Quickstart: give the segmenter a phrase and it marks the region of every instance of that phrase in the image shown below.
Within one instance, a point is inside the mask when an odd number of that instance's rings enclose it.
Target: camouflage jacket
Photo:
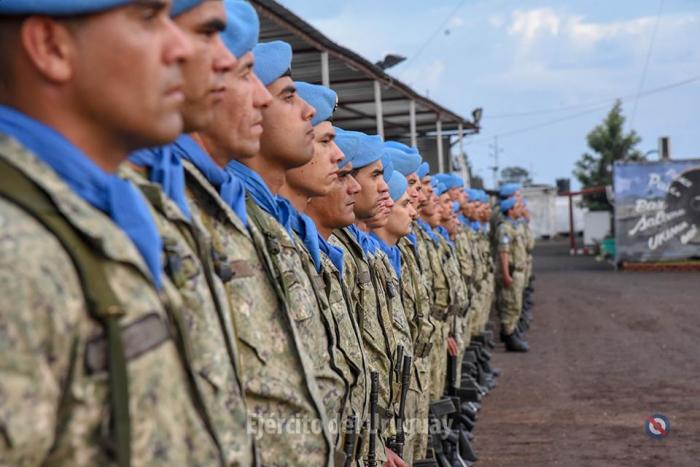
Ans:
[[[239,354],[230,311],[229,302],[221,281],[214,273],[210,235],[205,231],[195,212],[189,222],[179,208],[162,190],[160,185],[150,182],[127,164],[123,164],[119,171],[121,176],[135,184],[142,192],[148,201],[164,246],[164,269],[179,292],[185,306],[180,320],[186,328],[183,334],[186,338],[192,364],[195,368],[196,384],[208,412],[228,464],[246,466],[255,463],[253,443],[247,423],[247,412],[239,375]]]
[[[527,255],[525,244],[525,240],[518,228],[512,220],[506,219],[498,225],[496,237],[498,240],[498,251],[508,253],[510,263],[509,268],[522,271],[526,267]],[[501,270],[499,265],[498,271],[499,275]]]
[[[349,395],[350,384],[353,380],[352,374],[346,372],[349,368],[349,363],[343,351],[340,347],[333,311],[330,306],[329,299],[325,291],[326,286],[323,275],[323,270],[317,272],[312,259],[302,240],[294,233],[294,241],[297,247],[306,277],[309,282],[310,289],[316,300],[318,320],[305,320],[305,324],[307,339],[307,351],[312,352],[324,352],[330,357],[328,363],[332,372],[324,370],[329,375],[319,384],[323,391],[323,397],[329,422],[335,422],[337,428],[342,421],[342,417]],[[325,343],[325,348],[321,350],[321,342]],[[336,437],[340,432],[336,429]]]
[[[430,312],[430,302],[421,277],[422,272],[416,257],[416,249],[405,237],[398,241],[402,260],[400,285],[402,301],[407,320],[412,331],[414,360],[426,358],[430,355],[435,328]],[[420,379],[420,373],[415,366],[415,378],[418,383],[421,392],[427,387],[428,381]]]
[[[4,464],[16,466],[46,465],[71,467],[109,465],[113,462],[110,452],[108,381],[104,357],[99,358],[105,343],[103,327],[90,317],[79,277],[71,259],[57,239],[34,218],[5,199],[0,199],[0,352],[0,443],[0,457]],[[222,457],[192,399],[186,371],[187,364],[178,349],[171,319],[161,303],[167,291],[174,301],[178,296],[166,276],[160,296],[151,283],[150,275],[139,253],[127,237],[110,219],[77,196],[51,169],[13,141],[0,136],[0,156],[22,171],[51,197],[68,222],[84,235],[103,257],[110,285],[121,301],[125,314],[121,319],[127,364],[131,433],[131,462],[133,466],[218,465]]]
[[[312,430],[292,431],[265,428],[271,425],[283,428],[293,420],[320,420],[323,416],[323,408],[315,380],[313,364],[307,356],[284,301],[284,295],[274,275],[263,236],[251,221],[246,227],[197,168],[184,160],[187,188],[186,195],[193,213],[197,213],[212,238],[218,272],[224,281],[231,304],[231,309],[239,344],[242,378],[252,430],[257,440],[256,447],[263,465],[279,464],[283,460],[293,465],[325,465],[329,462],[330,440],[327,431],[316,432]]]
[[[342,281],[339,272],[331,260],[322,252],[321,257],[322,266],[323,290],[327,298],[332,313],[334,328],[338,346],[344,357],[337,362],[342,368],[343,373],[350,383],[350,396],[344,413],[343,422],[349,414],[357,415],[358,425],[366,418],[368,408],[370,384],[368,366],[361,334],[358,324],[352,310],[352,304],[349,292]]]
[[[345,385],[332,360],[331,349],[334,343],[329,340],[324,316],[320,310],[311,280],[305,272],[302,256],[294,240],[280,223],[261,208],[249,196],[247,207],[250,222],[254,223],[264,236],[276,277],[284,292],[289,311],[306,353],[310,358],[313,365],[315,378],[324,407],[324,425],[329,428],[329,422],[335,419],[344,397]],[[333,445],[335,437],[330,437]],[[331,414],[333,418],[326,417]]]
[[[339,229],[328,239],[331,243],[343,249],[344,255],[344,268],[343,281],[350,295],[352,305],[361,333],[368,364],[371,370],[379,372],[379,405],[385,419],[388,415],[392,399],[391,383],[391,375],[392,363],[389,342],[378,312],[378,300],[373,278],[370,272],[370,264],[361,247],[355,239],[353,234],[346,229]]]
[[[401,253],[401,276],[400,287],[403,305],[410,328],[414,346],[414,358],[421,358],[427,356],[430,352],[432,337],[435,327],[430,314],[431,304],[425,284],[424,271],[418,259],[417,247],[404,237],[397,243]]]
[[[430,276],[433,279],[430,282],[432,294],[431,299],[432,307],[431,314],[434,318],[441,321],[445,321],[447,316],[447,310],[450,304],[450,293],[439,249],[439,243],[434,242],[422,228],[416,226],[415,230],[418,236],[419,257],[427,257],[429,266]]]

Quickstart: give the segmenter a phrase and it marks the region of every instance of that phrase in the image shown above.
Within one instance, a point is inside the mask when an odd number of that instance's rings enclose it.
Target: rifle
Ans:
[[[412,363],[412,357],[407,355],[403,357],[403,364],[401,376],[401,390],[399,410],[396,420],[397,433],[392,443],[391,448],[398,456],[403,458],[403,450],[405,442],[404,422],[405,418],[405,405],[410,382]]]
[[[349,415],[346,424],[346,430],[344,446],[344,453],[346,457],[344,463],[344,467],[352,467],[354,459],[355,439],[357,434],[356,431],[356,415]]]
[[[370,402],[370,430],[368,446],[368,453],[366,461],[366,467],[376,467],[377,459],[377,455],[376,451],[377,445],[378,421],[378,409],[379,377],[377,371],[372,371],[370,375],[371,377]]]

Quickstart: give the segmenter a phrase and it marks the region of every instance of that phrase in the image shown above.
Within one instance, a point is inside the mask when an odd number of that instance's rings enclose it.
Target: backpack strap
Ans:
[[[111,426],[114,453],[118,467],[129,467],[131,458],[128,379],[125,354],[119,321],[125,312],[115,293],[109,284],[104,267],[105,260],[81,233],[67,221],[48,194],[30,179],[21,171],[5,160],[0,158],[0,195],[21,208],[54,234],[71,258],[77,270],[86,302],[87,308],[92,318],[100,322],[104,328],[108,346],[107,365],[109,380],[109,398],[111,406]]]

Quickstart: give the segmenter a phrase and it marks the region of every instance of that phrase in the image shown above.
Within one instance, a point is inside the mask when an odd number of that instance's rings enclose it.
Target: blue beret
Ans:
[[[390,196],[393,201],[398,201],[403,195],[406,191],[408,184],[406,178],[398,171],[394,170],[388,182],[389,192]]]
[[[448,174],[444,174],[436,174],[435,176],[439,181],[445,185],[447,190],[455,188],[461,188],[464,184],[463,180],[459,177],[452,175]]]
[[[465,189],[465,193],[467,194],[469,202],[478,202],[480,199],[480,195],[476,189],[468,188],[470,189]]]
[[[225,45],[232,54],[238,58],[253,50],[258,41],[260,26],[260,22],[257,13],[250,3],[240,0],[225,0],[225,4],[227,15],[227,25],[222,35],[222,39]]]
[[[520,185],[515,183],[508,183],[501,186],[499,192],[499,196],[503,198],[506,198],[512,196],[518,191],[520,190]]]
[[[417,174],[420,179],[424,178],[429,173],[430,169],[430,167],[427,161],[422,163],[421,163],[418,169],[417,170]]]
[[[388,184],[395,170],[393,162],[391,156],[384,152],[381,159],[383,168],[383,175],[384,181]]]
[[[431,185],[433,186],[434,192],[436,196],[440,196],[446,192],[447,190],[446,186],[438,179],[434,177],[432,178],[431,179]]]
[[[69,15],[75,15],[96,13],[131,4],[133,0],[4,0],[0,2],[0,15],[28,15],[32,14],[56,16]]]
[[[202,3],[203,0],[173,0],[172,2],[170,16],[174,17],[178,16],[195,7]],[[65,1],[70,2],[70,0]]]
[[[400,143],[392,141],[384,142],[385,150],[391,157],[395,170],[399,171],[402,175],[407,176],[417,171],[421,163],[422,159],[418,152]],[[403,148],[396,146],[398,145],[403,146]]]
[[[329,120],[332,116],[337,103],[337,95],[335,91],[325,86],[312,84],[304,82],[295,82],[297,94],[317,111],[311,121],[313,127],[324,121]]]
[[[255,59],[254,72],[266,87],[281,77],[291,68],[292,56],[292,48],[288,43],[281,41],[271,41],[273,42],[259,43],[253,48],[253,52]]]
[[[346,157],[338,164],[341,168],[348,163],[352,163],[353,169],[358,169],[369,165],[381,159],[383,155],[383,143],[381,137],[377,135],[371,136],[361,132],[353,131],[348,131],[335,127],[336,134],[335,141],[337,145]]]
[[[488,194],[483,190],[480,189],[479,191],[478,189],[480,202],[487,204],[490,202],[490,198]]]
[[[516,205],[516,201],[515,198],[508,198],[500,202],[500,208],[503,213],[505,213],[511,209]]]

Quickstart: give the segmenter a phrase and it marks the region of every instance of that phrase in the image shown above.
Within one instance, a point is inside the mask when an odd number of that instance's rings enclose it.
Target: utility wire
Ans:
[[[618,98],[614,98],[604,102],[598,103],[595,107],[584,110],[580,112],[529,126],[523,128],[506,131],[498,134],[499,137],[505,137],[536,129],[545,127],[605,109]],[[619,98],[622,101],[633,99],[637,99],[662,92],[699,81],[700,81],[700,75],[696,75],[680,81],[675,82],[634,95],[630,95]],[[483,138],[477,138],[473,140],[466,139],[466,143],[470,145],[475,145],[484,144],[490,141],[492,137],[488,137],[484,136]]]
[[[635,99],[634,100],[634,104],[630,120],[630,125],[633,129],[638,105],[639,97],[642,91],[646,78],[651,57],[662,13],[665,0],[660,0],[654,27],[647,52],[645,61]]]
[[[439,33],[443,31],[445,27],[452,18],[457,12],[466,2],[466,0],[462,0],[451,12],[436,30],[428,37],[414,54],[410,56],[404,63],[404,73],[400,73],[403,75],[407,69],[406,66],[419,56],[420,56],[425,49],[435,38]]]

